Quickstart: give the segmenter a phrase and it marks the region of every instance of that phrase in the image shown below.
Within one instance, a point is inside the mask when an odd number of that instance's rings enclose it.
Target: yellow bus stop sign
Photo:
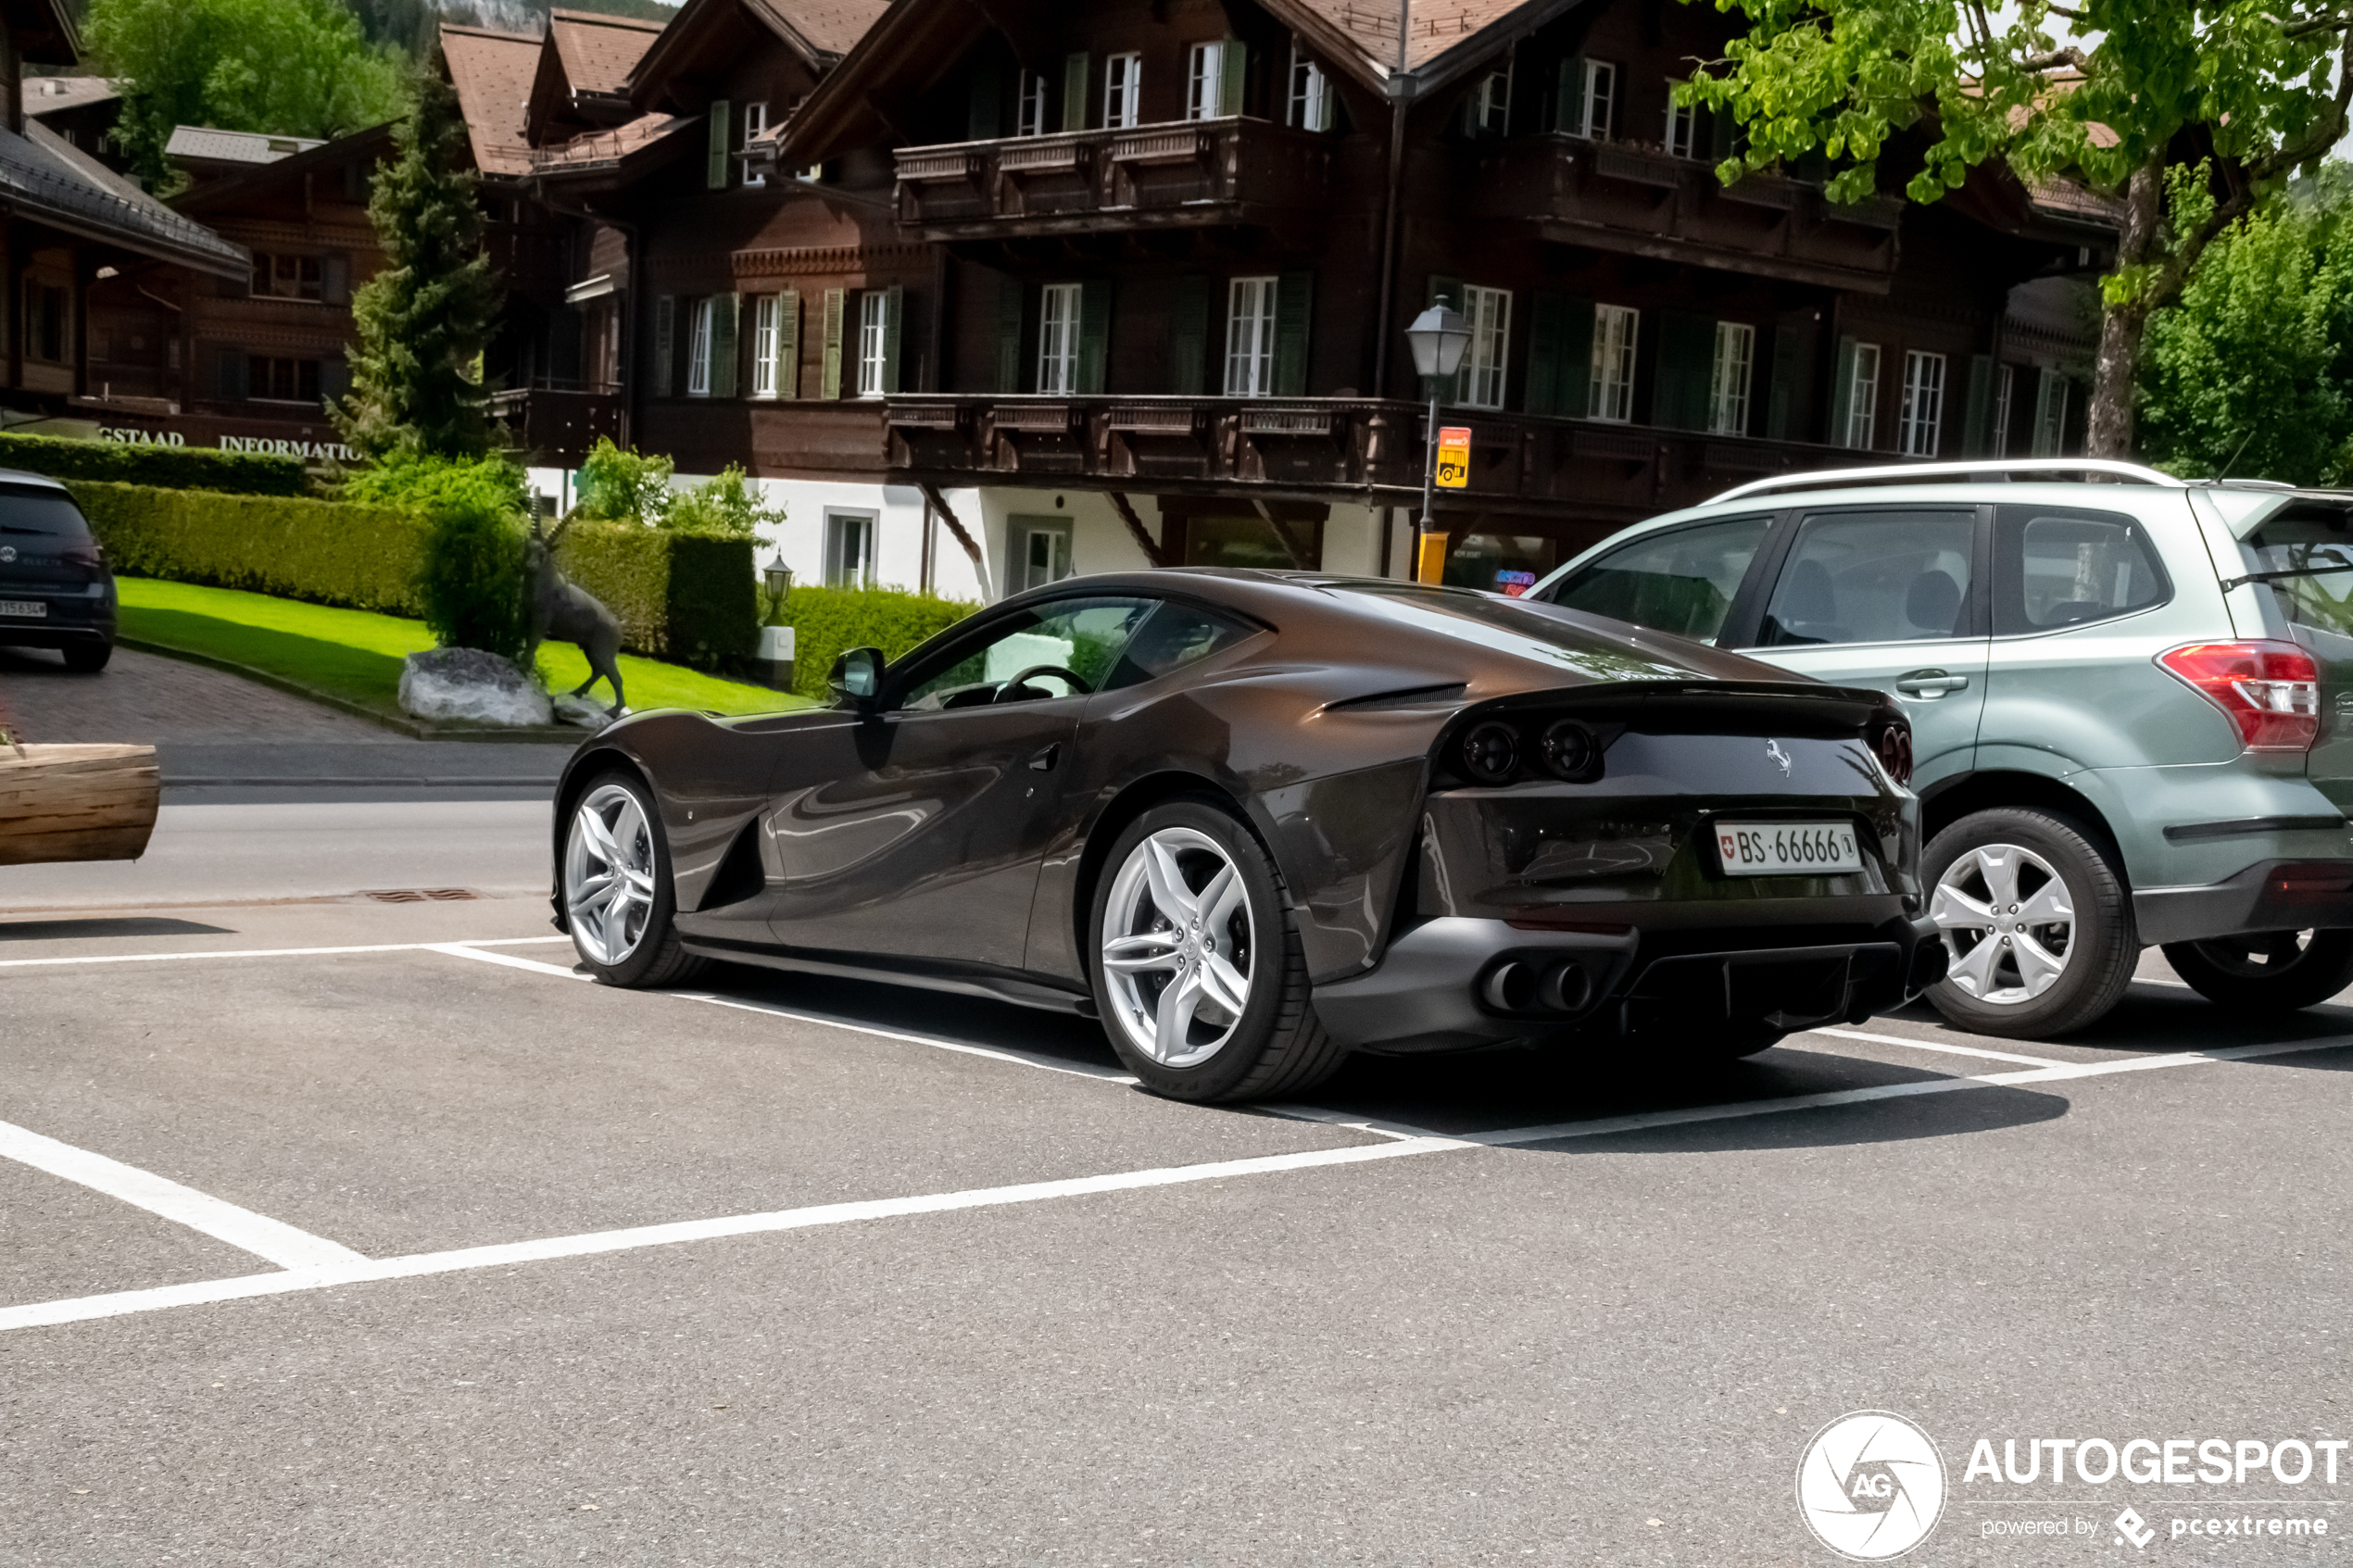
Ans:
[[[1435,467],[1435,483],[1438,487],[1458,489],[1466,488],[1470,471],[1471,431],[1465,427],[1441,427],[1439,433]]]

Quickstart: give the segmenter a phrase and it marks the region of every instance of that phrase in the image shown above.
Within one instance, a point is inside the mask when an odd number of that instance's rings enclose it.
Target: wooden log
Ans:
[[[59,861],[135,859],[145,852],[155,824],[159,799],[159,772],[153,746],[120,745],[43,745],[14,747],[0,744],[0,866]]]

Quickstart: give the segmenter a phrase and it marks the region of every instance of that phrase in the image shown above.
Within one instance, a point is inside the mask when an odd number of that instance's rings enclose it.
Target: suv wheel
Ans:
[[[2123,882],[2087,834],[2065,818],[2032,809],[1998,809],[1969,815],[1935,836],[1923,858],[1923,876],[1932,889],[1931,910],[1948,949],[1949,976],[1927,994],[1934,1008],[1957,1027],[1991,1036],[2049,1038],[2086,1027],[2114,1009],[2131,980],[2139,955]]]
[[[2353,930],[2278,933],[2223,939],[2167,945],[2162,950],[2178,975],[2200,994],[2221,1005],[2269,1012],[2293,1011],[2324,1002],[2353,984]]]

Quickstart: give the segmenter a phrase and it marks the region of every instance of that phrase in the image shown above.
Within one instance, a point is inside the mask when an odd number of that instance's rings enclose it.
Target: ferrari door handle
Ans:
[[[1051,771],[1057,766],[1062,749],[1061,743],[1055,743],[1045,747],[1034,754],[1027,764],[1031,770],[1040,771]]]
[[[1913,671],[1898,677],[1895,683],[1896,690],[1907,696],[1931,699],[1943,697],[1952,692],[1967,688],[1969,684],[1968,676],[1953,674],[1942,670],[1930,669]]]

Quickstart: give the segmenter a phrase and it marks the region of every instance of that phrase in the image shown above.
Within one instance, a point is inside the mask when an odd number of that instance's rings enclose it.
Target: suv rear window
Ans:
[[[2282,614],[2291,622],[2344,633],[2353,633],[2353,532],[2344,507],[2304,504],[2292,507],[2266,521],[2241,544],[2248,572],[2295,572],[2300,574],[2270,583]]]
[[[28,486],[0,486],[0,537],[31,537],[81,541],[91,538],[88,524],[69,496],[56,490]]]
[[[1994,629],[1998,636],[2045,632],[2114,618],[2158,605],[2170,596],[2170,586],[2140,521],[2126,514],[2037,507],[2003,506],[1996,512]]]

